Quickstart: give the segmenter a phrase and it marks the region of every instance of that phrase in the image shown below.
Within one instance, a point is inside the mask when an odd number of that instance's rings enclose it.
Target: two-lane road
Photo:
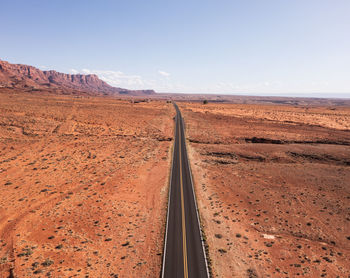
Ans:
[[[199,224],[198,213],[194,193],[189,163],[187,154],[184,131],[184,123],[178,106],[174,104],[176,110],[175,125],[175,137],[170,186],[165,243],[163,258],[162,277],[168,278],[173,277],[200,277],[209,278],[208,269]]]

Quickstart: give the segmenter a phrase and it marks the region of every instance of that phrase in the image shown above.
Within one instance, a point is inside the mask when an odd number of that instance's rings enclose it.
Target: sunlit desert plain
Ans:
[[[3,89],[0,95],[0,277],[158,277],[160,272],[166,213],[167,190],[173,131],[173,116],[175,112],[171,104],[164,101],[133,103],[128,100],[118,100],[110,98],[63,96],[46,95],[42,93],[32,94]]]
[[[161,271],[173,137],[175,108],[164,96],[143,102],[110,97],[66,96],[16,90],[1,89],[0,97],[0,277],[159,277]],[[178,96],[178,104],[184,118],[189,155],[210,268],[213,277],[348,277],[350,273],[350,107],[338,105],[290,105],[212,103],[192,102]]]
[[[204,104],[198,103],[179,103],[185,120],[191,162],[202,225],[206,237],[213,277],[348,277],[350,272],[350,107],[334,106],[316,107],[312,105],[302,106],[282,105]]]

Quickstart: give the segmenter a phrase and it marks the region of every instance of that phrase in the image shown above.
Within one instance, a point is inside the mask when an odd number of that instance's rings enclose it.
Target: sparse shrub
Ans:
[[[256,273],[254,269],[250,268],[247,270],[247,273],[249,278],[257,278],[258,276]]]
[[[60,244],[54,248],[58,249],[62,249],[64,247],[62,246],[64,245]]]
[[[129,244],[128,240],[126,243],[122,244],[122,246],[128,246]]]
[[[0,264],[5,264],[8,260],[8,259],[5,255],[5,257],[0,258]]]
[[[42,266],[49,266],[53,264],[55,262],[47,258],[42,264]]]
[[[16,256],[21,257],[25,256],[27,257],[33,254],[33,252],[31,248],[26,248],[22,250],[24,251]]]

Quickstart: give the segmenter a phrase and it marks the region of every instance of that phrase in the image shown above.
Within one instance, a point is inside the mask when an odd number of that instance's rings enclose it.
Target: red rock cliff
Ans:
[[[115,94],[146,95],[154,94],[154,90],[130,90],[113,87],[100,79],[94,74],[85,75],[83,74],[68,74],[57,72],[53,70],[47,71],[41,71],[40,69],[27,65],[17,64],[13,64],[0,60],[0,87],[15,88],[21,88],[44,89],[53,88],[65,90],[75,90],[98,94],[106,94],[110,95]]]

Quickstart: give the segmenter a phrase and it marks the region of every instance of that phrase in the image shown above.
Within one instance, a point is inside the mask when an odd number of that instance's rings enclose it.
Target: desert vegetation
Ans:
[[[159,275],[163,242],[171,143],[173,134],[173,105],[164,101],[145,102],[134,104],[129,101],[109,98],[62,96],[23,93],[10,90],[1,90],[0,95],[0,222],[0,277],[31,277],[36,275],[51,277],[153,277]]]
[[[192,167],[203,229],[205,233],[214,277],[346,277],[350,275],[349,246],[350,214],[349,210],[350,150],[350,107],[321,106],[218,104],[180,103],[187,124],[186,129]]]

